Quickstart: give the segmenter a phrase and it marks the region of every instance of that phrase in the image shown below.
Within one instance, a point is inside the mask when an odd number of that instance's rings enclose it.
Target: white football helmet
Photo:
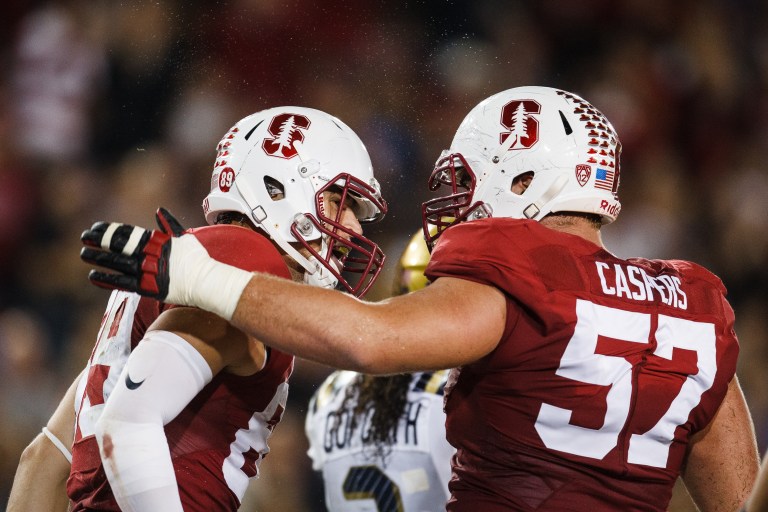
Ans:
[[[579,212],[600,215],[605,225],[616,219],[621,207],[617,194],[619,184],[621,144],[611,123],[591,104],[575,94],[552,88],[531,86],[510,89],[487,98],[470,111],[457,130],[449,150],[443,151],[429,179],[429,189],[434,191],[445,185],[449,188],[448,194],[425,202],[422,206],[425,237],[430,248],[445,229],[458,222],[488,217],[507,217],[540,220],[551,212]],[[525,173],[534,173],[527,189],[519,195],[512,192],[513,181]]]
[[[332,288],[338,284],[354,295],[361,296],[370,288],[380,271],[385,258],[380,248],[370,240],[341,225],[341,208],[335,218],[327,217],[322,192],[331,189],[339,190],[343,200],[353,198],[353,211],[361,224],[380,220],[387,210],[366,149],[354,131],[338,119],[324,112],[309,108],[288,106],[268,109],[251,115],[241,120],[226,134],[217,147],[218,153],[212,174],[211,191],[202,203],[207,223],[214,224],[222,212],[240,212],[248,218],[306,270],[304,280],[311,284]],[[297,242],[313,255],[308,259],[290,244]],[[308,242],[321,240],[321,248],[318,252]]]

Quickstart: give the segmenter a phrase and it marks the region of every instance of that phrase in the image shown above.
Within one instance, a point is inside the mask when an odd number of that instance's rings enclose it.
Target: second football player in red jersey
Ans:
[[[267,440],[284,412],[294,356],[269,347],[231,326],[226,320],[199,309],[164,305],[156,300],[125,292],[113,292],[95,346],[76,389],[72,387],[49,424],[48,437],[66,456],[72,448],[72,464],[67,489],[73,511],[237,511],[250,479],[258,474],[259,464],[268,451]],[[386,212],[366,149],[354,132],[341,121],[321,111],[299,107],[277,107],[243,118],[221,140],[212,176],[211,191],[202,205],[209,226],[187,230],[213,258],[244,270],[264,272],[286,281],[292,279],[323,287],[340,286],[360,296],[380,271],[384,256],[376,245],[362,235],[361,224],[379,219]],[[67,503],[55,494],[62,476],[47,472],[50,478],[36,479],[54,445],[41,435],[29,448],[17,474],[9,510],[51,510]],[[126,253],[149,241],[130,226],[93,226],[101,245]],[[161,212],[157,218],[169,235],[182,230]],[[57,474],[69,470],[60,454],[54,453]],[[213,286],[232,292],[231,284],[224,279]]]

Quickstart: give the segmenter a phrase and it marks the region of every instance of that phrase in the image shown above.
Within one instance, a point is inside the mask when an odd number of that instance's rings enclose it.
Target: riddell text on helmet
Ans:
[[[618,216],[619,213],[621,209],[620,203],[616,202],[612,203],[606,200],[602,200],[600,205],[600,209],[604,211],[608,214],[614,216]]]

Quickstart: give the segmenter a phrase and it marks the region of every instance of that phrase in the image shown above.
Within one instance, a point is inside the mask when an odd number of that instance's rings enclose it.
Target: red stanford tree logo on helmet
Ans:
[[[539,121],[532,115],[541,113],[541,105],[537,102],[533,100],[515,100],[505,104],[501,111],[501,125],[510,130],[509,132],[502,132],[500,135],[500,143],[503,143],[510,136],[515,138],[509,149],[512,150],[519,150],[531,148],[538,141],[539,129]]]
[[[262,147],[267,155],[288,159],[292,158],[297,155],[297,151],[293,144],[304,140],[304,134],[302,130],[307,129],[310,125],[310,120],[303,115],[287,113],[277,115],[273,118],[268,127],[268,132],[275,138],[265,138],[263,142]]]

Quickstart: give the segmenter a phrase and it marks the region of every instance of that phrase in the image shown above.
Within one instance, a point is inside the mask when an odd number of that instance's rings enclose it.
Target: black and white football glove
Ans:
[[[112,271],[90,270],[89,280],[97,286],[109,289],[122,289],[172,304],[198,307],[216,314],[229,321],[232,317],[242,293],[252,277],[251,273],[236,267],[214,260],[194,234],[186,233],[180,224],[167,210],[160,208],[156,214],[159,230],[147,230],[143,228],[119,223],[98,222],[80,236],[85,246],[81,251],[81,260]]]
[[[82,232],[81,239],[85,247],[80,252],[81,260],[114,272],[91,270],[88,277],[93,284],[102,288],[126,290],[163,301],[168,297],[170,282],[170,263],[171,239],[182,235],[185,229],[165,208],[159,208],[156,213],[159,230],[147,230],[140,227],[118,223],[97,222],[89,229]]]

